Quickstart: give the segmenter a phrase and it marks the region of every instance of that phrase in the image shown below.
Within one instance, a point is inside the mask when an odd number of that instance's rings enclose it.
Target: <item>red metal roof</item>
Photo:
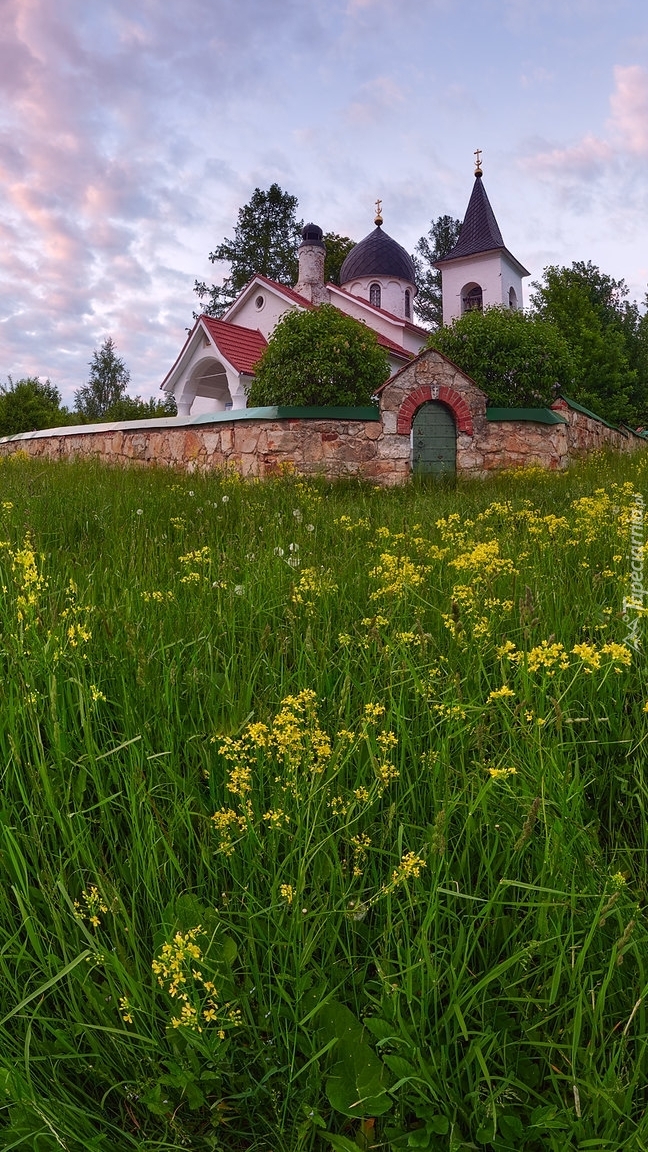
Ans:
[[[386,336],[385,336],[373,329],[375,335],[378,343],[396,354],[409,361],[414,358],[414,354]]]
[[[252,329],[202,315],[200,319],[209,332],[217,346],[224,356],[237,371],[249,375],[253,375],[255,366],[267,345],[267,341],[259,330]]]

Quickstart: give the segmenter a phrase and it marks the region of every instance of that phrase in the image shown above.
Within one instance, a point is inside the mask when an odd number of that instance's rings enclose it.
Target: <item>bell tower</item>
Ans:
[[[497,306],[516,310],[523,308],[522,279],[530,274],[506,247],[484,187],[481,159],[481,149],[476,149],[475,181],[458,240],[449,254],[434,265],[442,274],[443,322],[446,326],[467,311]]]

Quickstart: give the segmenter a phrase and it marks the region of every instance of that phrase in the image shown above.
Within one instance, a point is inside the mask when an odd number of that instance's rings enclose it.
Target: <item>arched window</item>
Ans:
[[[379,283],[375,282],[370,285],[369,293],[370,292],[369,300],[371,304],[376,307],[381,307],[381,287]]]
[[[483,311],[483,296],[481,286],[474,284],[468,284],[462,293],[462,314],[474,310]]]
[[[405,290],[405,317],[409,319],[411,315],[411,297],[410,290]]]
[[[509,309],[513,310],[517,310],[518,306],[517,295],[514,288],[512,286],[509,290]]]

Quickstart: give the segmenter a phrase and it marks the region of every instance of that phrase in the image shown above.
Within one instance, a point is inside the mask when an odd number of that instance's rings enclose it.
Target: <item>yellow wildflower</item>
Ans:
[[[416,564],[406,555],[400,556],[389,553],[383,553],[380,557],[380,564],[369,571],[369,576],[379,581],[379,587],[369,595],[372,600],[387,596],[391,598],[404,595],[408,590],[418,587],[423,584],[427,568]]]
[[[351,838],[351,842],[353,849],[353,876],[357,878],[363,875],[363,871],[367,856],[368,850],[372,842],[370,837],[363,832]]]
[[[398,742],[396,737],[393,732],[381,732],[376,737],[376,742],[381,748],[385,752],[392,748],[396,747]]]
[[[422,868],[426,867],[425,861],[415,853],[410,851],[402,856],[401,860],[397,868],[393,871],[391,879],[390,888],[394,887],[408,880],[413,877],[418,879]]]
[[[122,996],[119,1001],[119,1006],[124,1022],[133,1023],[132,1009],[127,996]]]
[[[607,642],[600,650],[602,655],[609,655],[614,664],[620,664],[627,667],[631,665],[632,659],[632,655],[630,649],[624,644],[620,644],[613,642]]]
[[[271,828],[279,830],[280,829],[289,823],[289,817],[281,810],[276,809],[267,811],[263,816],[263,820],[269,824]]]
[[[488,702],[491,702],[500,699],[515,697],[515,693],[508,685],[504,684],[500,688],[490,692],[488,698]]]

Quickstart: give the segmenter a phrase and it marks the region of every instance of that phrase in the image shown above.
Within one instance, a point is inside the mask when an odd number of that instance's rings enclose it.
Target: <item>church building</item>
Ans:
[[[260,274],[254,275],[221,319],[200,315],[161,388],[176,399],[179,416],[201,415],[245,408],[254,369],[278,321],[288,311],[310,309],[327,302],[370,327],[388,352],[392,373],[398,372],[425,347],[429,332],[412,321],[417,290],[413,260],[406,250],[384,231],[381,204],[378,200],[374,229],[350,251],[341,268],[340,285],[324,282],[325,248],[322,229],[313,223],[305,225],[299,250],[299,280],[292,289]],[[467,310],[497,305],[514,308],[522,308],[522,277],[529,274],[505,246],[483,185],[481,166],[478,159],[473,190],[456,246],[437,266],[442,273],[443,317],[445,325]]]

